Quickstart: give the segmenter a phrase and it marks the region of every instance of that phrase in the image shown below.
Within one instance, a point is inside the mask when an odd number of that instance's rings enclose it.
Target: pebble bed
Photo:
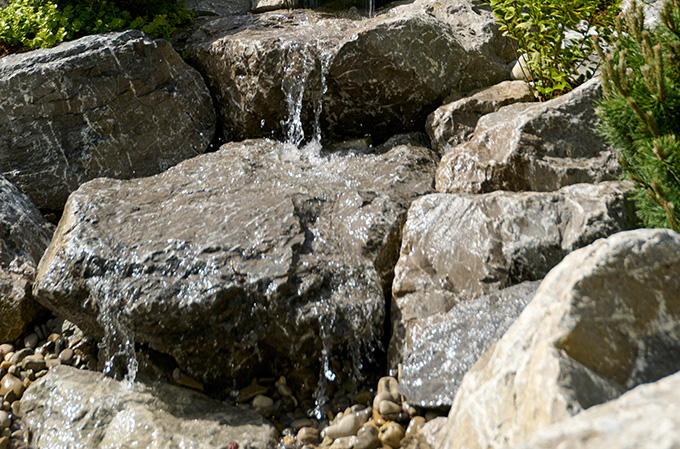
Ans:
[[[84,336],[79,329],[67,321],[51,318],[42,324],[34,326],[33,330],[15,341],[0,344],[0,398],[1,402],[0,413],[0,449],[24,449],[30,447],[30,435],[21,422],[20,400],[25,390],[36,380],[44,376],[50,368],[60,364],[70,365],[82,369],[97,369],[96,353],[97,347],[93,341]]]
[[[250,386],[230,393],[231,400],[241,407],[256,410],[278,428],[281,435],[279,449],[308,449],[321,448],[344,449],[399,449],[429,420],[439,415],[433,411],[421,412],[404,401],[398,390],[398,379],[389,376],[381,378],[374,389],[363,389],[353,394],[339,389],[324,408],[326,415],[320,419],[312,419],[312,408],[308,402],[299,403],[284,377],[253,379]],[[97,343],[85,336],[73,323],[56,318],[51,318],[14,342],[0,344],[0,397],[2,404],[0,411],[0,449],[30,449],[30,434],[21,421],[20,400],[25,390],[36,380],[44,376],[50,368],[62,363],[82,369],[97,370]],[[204,385],[175,369],[172,378],[180,385],[201,391]]]

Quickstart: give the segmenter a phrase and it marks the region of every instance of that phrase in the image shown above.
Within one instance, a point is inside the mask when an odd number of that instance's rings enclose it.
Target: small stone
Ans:
[[[402,410],[401,406],[389,400],[382,400],[379,405],[379,411],[381,415],[386,416],[397,414],[401,414]]]
[[[13,354],[9,361],[14,364],[18,364],[22,362],[24,358],[34,353],[33,349],[29,348],[23,348]]]
[[[311,427],[302,427],[298,432],[296,438],[298,443],[303,445],[308,444],[317,444],[319,440],[319,433],[318,429]]]
[[[59,359],[61,364],[68,365],[72,365],[74,362],[74,351],[70,348],[66,348],[59,353]]]
[[[7,371],[8,373],[14,376],[19,377],[20,375],[20,371],[21,371],[20,367],[16,365],[12,365]]]
[[[399,448],[401,440],[405,437],[405,431],[403,427],[399,424],[395,422],[389,422],[380,427],[379,437],[380,441],[384,444],[389,446],[394,449]]]
[[[24,378],[22,384],[23,382],[24,389],[26,389],[34,382],[28,378]]]
[[[14,401],[11,405],[11,412],[13,416],[17,418],[21,418],[22,416],[20,408],[20,401]]]
[[[522,54],[514,64],[511,70],[511,79],[515,80],[532,81],[532,76],[527,64],[527,54]]]
[[[14,346],[11,344],[6,343],[0,345],[0,353],[3,354],[2,360],[7,354],[14,352]]]
[[[360,429],[362,424],[356,415],[351,413],[337,420],[331,425],[325,428],[322,433],[323,438],[328,437],[335,439],[347,436],[356,435],[357,431]]]
[[[392,401],[392,397],[390,393],[388,392],[381,392],[376,395],[373,401],[373,409],[378,410],[379,410],[380,406],[380,403],[385,400],[387,400]]]
[[[27,369],[23,374],[24,378],[28,378],[29,380],[34,381],[36,380],[35,373],[32,369]]]
[[[372,414],[373,414],[373,418],[372,419],[375,424],[380,427],[383,425],[387,422],[384,417],[381,416],[378,410],[374,408]]]
[[[253,378],[251,385],[240,390],[235,400],[236,403],[248,402],[256,396],[261,394],[265,394],[267,391],[266,387],[257,384],[257,380]]]
[[[0,395],[4,396],[9,393],[13,393],[15,395],[16,399],[20,399],[24,392],[25,388],[22,381],[14,375],[10,374],[6,374],[0,381]]]
[[[46,360],[46,365],[47,369],[49,369],[60,364],[61,364],[61,362],[59,358],[49,358],[47,359]]]
[[[4,361],[9,361],[11,359],[14,354],[14,352],[8,352],[10,353],[6,353],[4,357]]]
[[[13,367],[13,364],[11,362],[7,361],[2,361],[0,364],[0,370],[7,372],[12,365]]]
[[[33,350],[36,348],[40,339],[38,335],[35,333],[31,333],[24,338],[24,346]]]
[[[44,325],[42,326],[36,325],[34,328],[34,332],[39,339],[41,340],[45,339],[47,335],[44,330]]]
[[[7,436],[3,436],[1,437],[0,438],[0,449],[7,449],[9,448],[10,438]]]
[[[290,425],[293,431],[298,431],[304,427],[311,427],[315,424],[314,423],[311,419],[307,418],[300,418],[292,421]]]
[[[329,449],[350,449],[354,448],[358,441],[357,437],[354,435],[349,435],[351,436],[341,437],[334,440]]]
[[[11,421],[10,414],[6,411],[0,411],[0,430],[3,430],[10,427]]]
[[[398,381],[394,377],[386,376],[378,380],[377,395],[379,395],[382,393],[389,393],[391,397],[391,401],[397,403],[401,402],[400,398],[400,394],[398,390]]]
[[[11,404],[9,401],[5,401],[3,400],[1,405],[0,406],[0,410],[7,411],[7,412],[11,411]]]
[[[358,442],[354,449],[375,449],[380,448],[382,444],[379,438],[379,431],[378,427],[371,423],[365,425],[358,431],[357,436]]]
[[[265,416],[269,416],[273,411],[274,400],[267,396],[259,394],[253,398],[252,405],[255,410],[261,414]]]
[[[418,416],[414,416],[410,421],[407,427],[405,436],[409,437],[414,435],[425,425],[426,421],[424,417]]]
[[[40,371],[39,371],[36,373],[35,374],[36,379],[38,379],[44,376],[48,373],[48,369],[44,369]]]
[[[40,371],[46,368],[46,362],[42,355],[36,354],[25,357],[21,363],[22,370],[31,370],[34,372]]]

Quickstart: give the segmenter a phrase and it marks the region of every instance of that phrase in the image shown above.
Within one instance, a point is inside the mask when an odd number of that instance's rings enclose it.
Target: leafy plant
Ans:
[[[602,133],[619,152],[624,176],[635,183],[634,197],[638,215],[647,227],[667,227],[678,231],[680,226],[680,31],[680,0],[670,0],[665,3],[661,16],[662,22],[652,33],[644,29],[644,15],[641,7],[635,4],[625,13],[625,22],[619,19],[617,37],[614,42],[614,50],[605,57],[604,53],[598,46],[598,51],[603,61],[603,77],[604,98],[598,108],[598,114],[602,120]]]
[[[189,22],[193,18],[193,14],[185,8],[183,4],[174,0],[144,0],[135,2],[127,0],[12,0],[4,10],[0,10],[0,43],[8,47],[28,50],[40,47],[51,47],[63,41],[77,38],[82,36],[126,29],[138,29],[154,37],[169,39],[179,26]]]
[[[597,63],[590,59],[595,52],[590,36],[595,33],[607,40],[611,37],[615,17],[620,13],[620,0],[483,0],[492,7],[503,34],[517,42],[518,51],[525,61],[528,71],[527,78],[533,81],[536,95],[541,99],[548,99],[572,89],[594,75]]]

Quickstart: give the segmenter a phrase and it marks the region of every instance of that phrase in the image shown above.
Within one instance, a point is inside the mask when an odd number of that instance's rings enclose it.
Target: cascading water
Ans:
[[[108,291],[103,293],[103,299],[99,312],[99,321],[104,325],[104,337],[99,347],[104,351],[105,361],[104,374],[114,377],[122,376],[126,384],[132,384],[135,380],[138,369],[138,363],[130,325],[124,315],[120,312],[125,300],[114,296]]]

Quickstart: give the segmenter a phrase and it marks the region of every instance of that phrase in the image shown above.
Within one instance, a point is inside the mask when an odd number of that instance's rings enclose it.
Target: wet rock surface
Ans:
[[[383,154],[324,158],[273,141],[264,140],[224,145],[219,152],[195,158],[154,177],[132,181],[96,180],[84,185],[71,196],[52,243],[40,264],[34,294],[40,302],[73,321],[90,334],[102,338],[114,314],[122,327],[113,329],[120,335],[174,357],[186,374],[211,382],[237,376],[244,380],[252,372],[290,370],[297,373],[315,371],[323,352],[330,357],[334,348],[367,348],[379,339],[384,317],[384,293],[391,281],[391,270],[398,253],[398,236],[407,208],[414,197],[431,192],[435,160],[430,149],[401,145]]]
[[[0,176],[0,341],[14,340],[22,333],[26,325],[32,321],[41,308],[33,301],[31,293],[32,285],[38,263],[50,241],[53,229],[29,199],[4,177]]]
[[[531,102],[535,100],[530,85],[522,81],[505,81],[495,85],[472,93],[465,97],[447,104],[438,108],[428,116],[425,128],[431,140],[433,149],[443,154],[453,147],[463,143],[470,138],[479,120],[482,116],[496,111],[504,106],[521,102]]]
[[[631,186],[625,182],[615,181],[592,185],[588,184],[569,186],[555,192],[494,192],[482,195],[458,194],[432,194],[416,200],[410,209],[404,229],[400,256],[396,266],[393,288],[392,315],[393,336],[390,350],[392,359],[400,357],[409,323],[435,314],[448,312],[454,305],[521,282],[540,279],[567,254],[600,238],[633,227],[636,218],[624,196]]]
[[[674,374],[653,383],[639,386],[610,402],[590,408],[574,417],[551,426],[538,432],[531,438],[525,442],[512,446],[513,449],[550,449],[558,447],[562,449],[591,449],[607,447],[614,448],[633,447],[643,449],[655,449],[661,447],[672,447],[680,445],[680,435],[677,431],[680,426],[680,409],[680,374]]]
[[[215,113],[209,93],[199,74],[185,63],[166,41],[149,39],[136,30],[85,37],[53,48],[12,55],[0,59],[0,172],[21,189],[39,208],[62,209],[69,193],[86,181],[103,176],[118,178],[142,177],[160,172],[183,160],[204,152],[213,138],[215,127]]]
[[[522,442],[541,429],[590,407],[616,398],[626,391],[642,383],[653,382],[678,370],[680,357],[680,235],[669,230],[636,230],[616,234],[570,254],[547,275],[532,301],[500,341],[480,359],[464,378],[451,409],[444,448],[497,448]]]
[[[301,115],[307,137],[313,137],[316,123],[326,136],[339,138],[373,136],[381,141],[398,132],[421,130],[427,116],[453,90],[470,91],[505,79],[507,70],[504,57],[508,50],[493,21],[493,14],[463,1],[448,1],[434,5],[419,1],[390,8],[372,18],[359,21],[329,17],[312,11],[294,11],[286,14],[270,13],[252,17],[225,18],[205,23],[178,40],[177,47],[189,52],[191,61],[205,76],[220,105],[225,135],[232,139],[285,134],[285,126]]]
[[[186,8],[192,11],[198,16],[216,16],[239,15],[248,14],[251,10],[251,0],[185,0],[185,4]]]
[[[143,447],[153,448],[182,447],[201,447],[228,448],[233,442],[242,448],[271,448],[276,446],[278,431],[257,413],[224,404],[187,389],[161,383],[140,383],[128,384],[104,377],[102,373],[59,366],[33,384],[21,400],[23,420],[32,433],[32,446],[38,449],[66,447],[110,448]]]
[[[616,155],[613,151],[596,132],[598,120],[594,111],[595,103],[601,96],[601,85],[598,79],[594,79],[567,94],[543,103],[525,104],[513,104],[485,116],[478,121],[472,139],[451,149],[443,158],[437,173],[436,187],[439,192],[453,193],[457,192],[480,193],[499,190],[524,191],[552,191],[566,185],[581,183],[590,183],[616,179],[619,169]]]
[[[445,314],[436,314],[410,324],[407,331],[399,386],[401,394],[412,404],[422,407],[431,408],[451,405],[463,377],[479,358],[494,344],[499,340],[520,314],[526,305],[530,302],[539,286],[541,281],[529,281],[482,296],[473,300],[459,303]]]

